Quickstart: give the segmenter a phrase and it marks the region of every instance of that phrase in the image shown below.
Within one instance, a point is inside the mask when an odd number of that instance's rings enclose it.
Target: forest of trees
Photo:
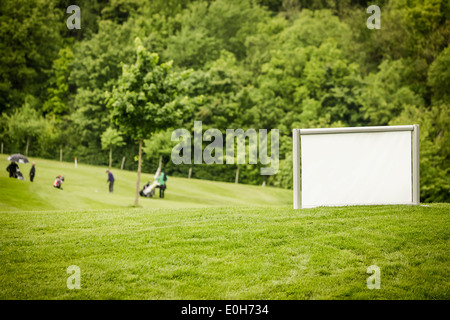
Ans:
[[[111,158],[113,167],[120,167],[125,156],[125,169],[136,170],[139,139],[143,141],[143,171],[155,172],[161,156],[169,175],[187,177],[190,165],[173,165],[170,159],[170,150],[176,144],[170,141],[171,132],[178,127],[192,130],[195,121],[203,121],[203,129],[216,128],[224,132],[228,128],[280,129],[280,172],[273,176],[261,176],[259,165],[239,165],[239,182],[292,188],[292,128],[420,124],[421,144],[421,201],[450,202],[450,6],[448,0],[380,0],[376,3],[381,9],[381,29],[368,29],[366,8],[374,2],[359,0],[121,0],[2,0],[0,4],[0,137],[3,153],[25,153],[30,156],[70,161],[108,166]],[[156,111],[155,121],[144,121],[135,136],[120,131],[111,101],[125,81],[122,72],[137,62],[136,38],[161,66],[176,75],[177,103],[183,106],[183,112],[176,115]],[[234,182],[237,165],[202,165],[192,166],[192,177]],[[70,4],[81,7],[81,29],[67,29],[66,21],[70,15],[65,11]]]

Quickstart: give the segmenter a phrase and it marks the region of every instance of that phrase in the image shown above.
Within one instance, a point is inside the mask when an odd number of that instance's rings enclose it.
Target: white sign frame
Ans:
[[[293,129],[293,193],[294,209],[298,209],[302,208],[301,197],[301,189],[302,191],[300,170],[301,166],[301,142],[300,135],[306,135],[329,134],[356,133],[389,132],[398,131],[412,131],[412,170],[411,174],[412,180],[412,205],[420,205],[420,156],[419,125],[415,124],[416,125],[392,126],[353,127],[339,128],[298,129]]]

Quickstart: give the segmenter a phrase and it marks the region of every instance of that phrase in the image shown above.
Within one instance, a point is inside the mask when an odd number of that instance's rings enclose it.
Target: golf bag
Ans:
[[[16,173],[16,178],[19,180],[25,180],[22,174],[19,169],[20,168],[17,168]]]
[[[143,188],[140,192],[140,196],[145,197],[153,197],[153,196],[155,193],[155,188],[152,188],[151,186],[151,182],[149,181]]]

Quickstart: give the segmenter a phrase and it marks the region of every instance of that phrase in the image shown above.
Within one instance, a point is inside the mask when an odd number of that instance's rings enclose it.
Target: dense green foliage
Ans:
[[[172,65],[172,70],[180,74],[190,70],[182,84],[185,95],[189,97],[184,102],[189,111],[178,117],[176,126],[192,130],[194,120],[202,120],[204,129],[216,128],[224,132],[228,128],[280,129],[280,172],[266,180],[255,165],[240,166],[240,182],[255,184],[266,183],[287,188],[292,187],[291,130],[296,128],[405,124],[420,124],[421,130],[421,201],[450,201],[450,42],[449,2],[443,0],[378,1],[381,11],[381,30],[369,30],[366,26],[368,1],[236,0],[194,1],[135,0],[95,1],[36,0],[30,1],[4,0],[0,5],[0,111],[0,137],[6,152],[24,152],[28,143],[29,154],[56,159],[62,147],[64,160],[72,160],[76,156],[81,163],[108,164],[108,151],[101,152],[101,136],[111,125],[111,110],[107,106],[112,91],[121,87],[122,65],[132,65],[137,59],[134,41],[139,36],[144,48],[158,56],[160,65]],[[148,134],[140,138],[146,140],[144,170],[153,173],[162,154],[169,174],[187,176],[189,165],[173,166],[168,157],[170,128],[152,137],[147,133],[166,129],[165,116],[176,117],[166,112],[164,116],[156,111],[152,120],[141,118],[145,123],[136,127]],[[234,182],[236,165],[211,166],[195,164],[192,177]],[[137,149],[134,134],[124,134],[125,145],[114,148],[113,166],[119,166],[123,156],[127,159],[124,167],[135,170]],[[65,25],[66,9],[72,3],[81,7],[82,24],[80,30],[68,30]],[[25,117],[33,117],[26,130],[13,124]]]
[[[178,97],[182,75],[171,72],[172,62],[159,64],[159,56],[155,53],[149,53],[143,46],[139,37],[135,41],[137,57],[135,63],[123,66],[122,74],[118,80],[118,84],[113,90],[110,96],[108,92],[108,106],[112,109],[111,113],[112,121],[116,124],[128,135],[139,142],[138,171],[136,189],[135,204],[138,205],[142,156],[142,145],[145,138],[151,138],[152,134],[176,125],[183,116],[186,106]]]

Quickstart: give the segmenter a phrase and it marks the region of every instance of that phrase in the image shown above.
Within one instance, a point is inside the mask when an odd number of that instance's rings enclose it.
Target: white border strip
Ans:
[[[293,201],[294,205],[294,209],[301,209],[301,195],[300,164],[300,138],[299,129],[293,129],[293,195],[294,197]]]
[[[308,129],[298,129],[300,135],[324,134],[352,133],[360,133],[381,132],[404,131],[414,131],[414,125],[409,125],[407,126],[384,126],[362,127],[354,127],[334,128],[330,128]]]
[[[420,132],[419,125],[414,125],[413,135],[412,140],[412,154],[413,152],[412,160],[413,164],[412,171],[412,192],[413,192],[412,196],[413,204],[420,205]]]

